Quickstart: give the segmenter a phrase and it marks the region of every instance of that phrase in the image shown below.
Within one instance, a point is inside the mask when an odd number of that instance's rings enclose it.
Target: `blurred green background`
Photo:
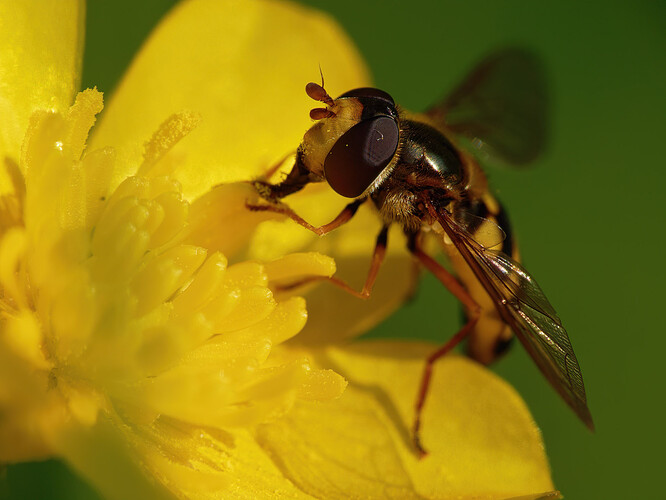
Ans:
[[[556,486],[570,499],[655,498],[663,494],[662,482],[664,439],[663,366],[666,338],[661,311],[664,307],[664,252],[666,164],[663,157],[666,129],[666,2],[645,2],[405,1],[304,1],[335,16],[355,40],[373,72],[377,86],[387,90],[407,109],[422,110],[453,86],[483,55],[506,45],[523,45],[539,52],[547,66],[552,93],[552,135],[549,153],[535,168],[526,171],[490,170],[491,181],[512,217],[527,268],[536,276],[565,323],[582,367],[597,431],[591,435],[553,392],[519,345],[494,368],[520,391],[543,432]],[[103,2],[94,0],[89,3],[83,87],[97,85],[102,91],[111,91],[152,26],[176,2],[164,0]],[[371,335],[397,337],[417,330],[422,338],[441,341],[459,325],[459,307],[438,283],[426,276],[415,300],[375,330]],[[62,463],[50,462],[9,467],[0,483],[0,498],[95,499],[97,495],[74,477]]]

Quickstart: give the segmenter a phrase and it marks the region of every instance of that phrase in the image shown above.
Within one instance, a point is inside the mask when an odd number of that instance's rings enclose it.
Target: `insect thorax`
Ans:
[[[391,171],[373,191],[371,197],[385,222],[399,223],[410,232],[418,230],[423,224],[427,214],[422,205],[424,197],[439,206],[446,206],[452,201],[463,199],[467,195],[464,181],[466,177],[461,159],[456,149],[440,131],[425,123],[404,119],[401,123],[401,141],[397,156],[397,162],[392,167]]]

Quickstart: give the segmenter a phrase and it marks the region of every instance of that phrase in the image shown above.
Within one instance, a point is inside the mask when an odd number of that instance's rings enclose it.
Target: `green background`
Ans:
[[[332,13],[350,33],[372,69],[377,84],[408,109],[421,110],[451,88],[482,55],[508,45],[526,45],[540,54],[547,65],[552,94],[552,135],[548,155],[533,169],[524,171],[490,170],[491,182],[510,213],[528,270],[537,277],[567,327],[583,370],[591,409],[598,430],[592,435],[552,391],[519,345],[494,368],[522,393],[543,432],[556,486],[570,499],[654,498],[660,495],[664,461],[663,362],[666,346],[664,322],[664,212],[666,120],[666,2],[557,2],[433,1],[385,2],[381,1],[304,2]],[[95,85],[110,92],[150,29],[174,1],[114,1],[89,3],[83,87]],[[459,324],[458,306],[439,284],[426,276],[416,298],[370,335],[398,337],[416,331],[421,338],[443,341]],[[0,483],[0,497],[84,499],[97,498],[90,488],[76,479],[64,465],[54,461],[9,467]]]

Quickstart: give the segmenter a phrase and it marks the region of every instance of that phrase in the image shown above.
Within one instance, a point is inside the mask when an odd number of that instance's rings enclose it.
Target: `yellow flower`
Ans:
[[[193,498],[503,498],[539,494],[553,489],[539,434],[519,396],[501,380],[465,359],[451,357],[438,364],[424,420],[424,439],[432,453],[425,461],[415,458],[409,436],[413,400],[424,358],[433,346],[402,342],[339,343],[376,323],[399,304],[411,287],[411,265],[399,243],[394,244],[374,297],[367,302],[341,296],[324,285],[308,293],[308,314],[303,298],[274,293],[270,284],[285,278],[336,272],[333,260],[313,250],[334,254],[342,271],[365,268],[376,222],[369,209],[337,233],[318,241],[293,223],[245,210],[245,200],[253,195],[246,184],[228,184],[253,178],[295,148],[308,124],[309,104],[301,89],[323,66],[329,88],[341,91],[368,83],[367,71],[344,34],[326,16],[282,2],[194,0],[182,3],[160,24],[135,60],[91,135],[87,136],[103,106],[101,93],[91,89],[76,95],[82,47],[83,5],[73,0],[47,3],[3,2],[0,6],[0,157],[4,170],[0,187],[0,461],[10,463],[53,456],[64,459],[108,498],[188,497]],[[294,208],[316,223],[330,218],[344,202],[319,185],[289,199]]]

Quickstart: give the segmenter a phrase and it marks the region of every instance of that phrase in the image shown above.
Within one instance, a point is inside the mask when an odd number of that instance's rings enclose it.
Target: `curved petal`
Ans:
[[[247,499],[264,498],[291,500],[304,500],[312,497],[300,490],[288,480],[246,431],[196,427],[179,421],[161,417],[151,423],[137,426],[129,424],[117,415],[101,417],[92,428],[73,425],[50,435],[51,445],[55,451],[108,499],[144,498],[157,499],[188,498],[196,500],[227,498]]]
[[[410,499],[421,498],[417,493],[398,451],[394,445],[390,425],[377,404],[355,389],[349,387],[340,400],[326,405],[311,403],[297,404],[286,417],[274,423],[261,426],[257,433],[257,439],[285,476],[301,489],[316,498],[323,498],[331,500],[353,498]]]
[[[118,500],[129,498],[150,498],[167,500],[173,498],[165,488],[149,478],[142,469],[138,461],[132,453],[118,429],[109,419],[102,418],[92,427],[72,425],[50,436],[53,448],[59,456],[66,460],[81,476],[85,478],[107,499]]]
[[[0,192],[6,192],[10,185],[4,166],[6,156],[18,163],[20,149],[30,115],[37,109],[49,109],[66,112],[79,88],[84,36],[85,6],[84,0],[47,0],[36,2],[27,2],[23,0],[3,0],[0,4],[0,117],[0,161],[2,165],[0,177]]]
[[[197,500],[228,498],[246,499],[265,498],[292,500],[304,500],[312,498],[293,485],[272,462],[252,438],[245,431],[223,431],[218,429],[194,427],[177,421],[162,418],[141,428],[130,427],[119,421],[101,418],[92,428],[74,426],[52,437],[54,449],[83,477],[87,479],[105,498],[114,499],[140,498],[161,499],[186,498]]]
[[[332,348],[315,354],[317,361],[347,378],[349,385],[340,400],[321,406],[300,402],[284,419],[260,427],[258,439],[287,477],[306,492],[325,498],[347,498],[352,493],[374,487],[376,498],[405,497],[417,495],[428,498],[506,498],[540,494],[554,490],[540,435],[524,403],[513,389],[486,369],[462,357],[450,356],[437,363],[423,418],[423,442],[431,454],[419,461],[412,449],[410,431],[413,415],[413,405],[425,358],[434,349],[434,345],[399,342],[360,342],[346,348]]]
[[[283,475],[248,432],[243,430],[225,430],[192,426],[176,420],[161,417],[154,422],[139,429],[128,436],[143,464],[152,477],[156,478],[179,498],[198,500],[227,498],[244,499],[269,498],[277,500],[303,500],[313,498],[299,489]],[[125,498],[153,498],[134,494]]]
[[[318,64],[322,67],[328,88],[334,93],[367,84],[368,73],[356,50],[338,26],[324,14],[285,2],[195,0],[182,3],[166,16],[140,51],[111,100],[92,139],[92,147],[111,145],[121,149],[126,159],[115,173],[116,182],[134,171],[141,162],[143,143],[169,115],[186,109],[201,114],[201,124],[169,153],[180,164],[174,176],[182,183],[185,196],[191,198],[201,195],[216,184],[244,180],[258,176],[285,155],[295,151],[309,125],[308,111],[313,105],[304,92],[305,83],[319,78]]]

